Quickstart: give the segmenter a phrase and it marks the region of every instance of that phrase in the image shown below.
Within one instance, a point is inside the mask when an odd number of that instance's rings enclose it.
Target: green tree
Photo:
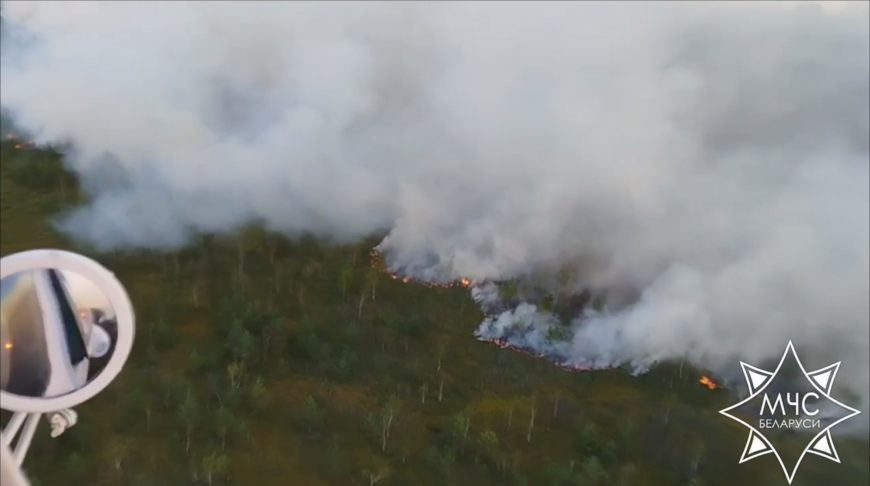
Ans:
[[[535,397],[530,400],[530,415],[526,438],[528,444],[531,440],[537,414],[537,401]]]
[[[568,265],[564,265],[559,271],[557,277],[560,289],[564,289],[568,287],[571,282],[572,282],[574,274],[574,269]]]
[[[595,485],[600,483],[606,478],[606,472],[597,456],[592,455],[588,457],[583,463],[581,473],[584,482],[583,484]]]
[[[488,428],[480,433],[477,440],[478,445],[488,458],[492,460],[496,465],[497,469],[501,469],[499,458],[499,449],[500,443],[497,434]]]
[[[679,404],[679,399],[676,394],[671,392],[666,395],[663,403],[662,404],[662,415],[665,427],[669,426],[671,415],[673,408]]]
[[[88,468],[87,469],[87,464],[82,454],[73,451],[67,458],[64,467],[64,474],[71,480],[78,480],[86,476]]]
[[[603,459],[606,464],[614,464],[617,462],[619,453],[619,447],[616,441],[612,439],[608,439],[605,443],[602,449],[602,455]]]
[[[550,294],[545,294],[540,300],[537,305],[538,309],[543,312],[553,312],[554,306],[554,297]]]
[[[138,419],[140,412],[144,415],[146,427],[146,431],[150,431],[151,427],[151,421],[154,403],[154,401],[151,394],[145,393],[141,388],[135,388],[128,396],[130,406],[136,410]]]
[[[55,152],[44,150],[35,150],[23,147],[23,144],[19,143],[22,147],[17,150],[16,157],[12,160],[9,173],[12,179],[23,186],[34,189],[49,189],[56,185],[62,203],[67,199],[68,187],[73,186],[75,182],[70,173],[65,170],[62,157]]]
[[[236,390],[240,389],[246,372],[245,367],[243,362],[234,361],[227,366],[227,377],[229,378],[231,390]]]
[[[307,428],[309,435],[312,431],[313,427],[319,426],[322,415],[320,408],[316,400],[312,395],[308,395],[304,401],[304,416],[307,424]]]
[[[453,476],[456,465],[456,456],[452,449],[443,449],[443,450],[433,446],[430,450],[428,456],[429,462],[438,469],[442,476],[449,478]]]
[[[571,341],[573,338],[573,332],[570,327],[562,326],[555,326],[548,329],[546,335],[547,340],[552,343],[567,342]]]
[[[603,295],[598,295],[593,298],[591,306],[594,310],[598,312],[602,312],[606,308],[607,302],[606,295],[602,294]]]
[[[192,371],[196,373],[201,373],[214,368],[218,365],[218,354],[220,354],[208,349],[205,350],[195,349],[190,352],[188,360]]]
[[[368,480],[371,486],[390,476],[392,472],[389,462],[380,457],[364,452],[360,456],[357,462],[359,469],[366,480]]]
[[[459,412],[452,417],[450,428],[455,441],[463,446],[467,443],[468,434],[470,429],[471,421],[470,413],[464,412]]]
[[[238,260],[238,275],[242,283],[245,277],[245,270],[246,254],[251,251],[262,247],[263,241],[265,235],[262,227],[254,225],[250,225],[241,229],[236,237],[236,241]]]
[[[301,356],[311,361],[316,361],[321,357],[324,344],[307,317],[303,319],[303,328],[297,340],[298,345],[301,352]]]
[[[423,382],[418,389],[418,393],[420,394],[421,400],[421,404],[425,404],[427,395],[428,393],[428,384],[424,383]]]
[[[560,486],[566,484],[571,480],[572,476],[571,466],[565,464],[550,462],[544,471],[547,483],[550,486]]]
[[[267,408],[271,396],[263,378],[261,376],[257,376],[250,388],[249,392],[252,403],[254,407],[263,410]]]
[[[185,430],[185,452],[188,453],[190,452],[192,434],[199,421],[199,415],[200,411],[199,406],[192,394],[189,393],[178,409],[177,414],[178,419]]]
[[[209,486],[213,486],[215,478],[225,475],[228,467],[228,458],[223,452],[214,452],[202,458],[201,465],[202,471]]]
[[[439,340],[436,345],[435,351],[437,362],[436,372],[441,372],[442,366],[442,361],[446,353],[446,344],[443,340]]]
[[[22,472],[25,477],[29,482],[31,486],[45,486],[42,480],[31,472],[27,470],[22,470]]]
[[[148,321],[147,332],[149,343],[159,350],[165,349],[174,339],[173,332],[167,320],[163,318],[160,318]]]
[[[234,425],[235,421],[235,415],[226,407],[222,405],[217,409],[215,416],[215,424],[221,443],[221,450],[222,452],[226,450],[226,440]]]
[[[634,420],[630,417],[624,417],[619,424],[619,453],[624,456],[631,455],[634,451],[634,444],[636,443],[637,429]]]
[[[578,453],[585,455],[597,455],[600,451],[598,441],[598,430],[594,423],[587,423],[581,430],[577,443]]]
[[[244,327],[243,323],[237,320],[230,326],[230,331],[225,340],[225,346],[232,360],[243,363],[249,363],[251,358],[256,355],[256,341],[249,331]]]
[[[358,309],[358,318],[362,317],[363,306],[366,295],[370,293],[372,302],[374,301],[376,296],[376,290],[380,272],[375,268],[369,268],[366,272],[366,279],[362,290],[360,293],[360,299]]]
[[[243,420],[237,419],[233,426],[233,434],[240,439],[245,439],[249,445],[256,449],[256,442],[247,423]]]
[[[262,361],[266,360],[270,350],[276,345],[281,345],[279,341],[282,336],[281,332],[284,327],[284,322],[280,315],[268,309],[258,306],[248,305],[243,312],[240,317],[243,326],[250,334],[256,338],[254,343],[248,345],[251,352],[258,347],[260,348]]]
[[[179,406],[192,391],[189,384],[183,376],[175,376],[164,384],[165,388],[162,398],[162,405],[165,410],[170,410]]]
[[[282,235],[270,231],[263,234],[263,240],[268,251],[269,263],[274,265],[281,249],[283,240]]]
[[[618,482],[616,486],[631,486],[635,483],[637,475],[637,469],[635,465],[628,463],[619,468]]]
[[[697,473],[700,465],[706,453],[706,446],[704,442],[699,440],[692,444],[690,455],[689,468],[689,477],[693,479],[697,478]]]
[[[520,292],[518,281],[514,280],[508,280],[500,284],[499,292],[501,296],[509,302],[515,302],[519,298]]]
[[[331,442],[327,449],[324,457],[326,464],[331,472],[336,475],[344,468],[344,455],[342,450],[336,442]]]
[[[118,436],[114,436],[109,439],[104,450],[105,458],[111,462],[118,477],[124,476],[123,462],[129,455],[132,443],[128,438]]]
[[[347,292],[353,280],[354,273],[353,272],[353,268],[350,266],[342,266],[339,272],[339,282],[343,299],[347,296]]]
[[[396,415],[401,407],[401,401],[399,397],[393,394],[387,401],[382,408],[381,414],[382,428],[382,445],[381,450],[385,452],[387,440],[390,436],[391,428]]]

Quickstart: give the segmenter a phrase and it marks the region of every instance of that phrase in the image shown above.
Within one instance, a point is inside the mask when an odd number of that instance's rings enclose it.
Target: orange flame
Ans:
[[[413,280],[417,283],[430,288],[450,288],[458,286],[465,287],[471,286],[472,282],[470,279],[462,278],[456,281],[447,283],[438,283],[414,280],[409,276],[402,276],[395,273],[391,273],[387,272],[393,280],[400,280],[404,283],[408,283]],[[372,249],[370,253],[371,259],[371,266],[374,268],[380,268],[380,254],[377,249]]]
[[[524,354],[536,358],[545,358],[544,354],[533,353],[526,349],[510,344],[505,339],[494,338],[487,341],[503,349],[507,349],[517,353]],[[431,288],[450,288],[458,286],[465,287],[470,287],[473,283],[472,279],[464,278],[460,278],[459,280],[448,283],[437,283],[422,281],[415,281],[415,282]],[[553,362],[553,365],[563,370],[575,372],[592,370],[592,368],[578,365],[569,365]],[[372,249],[370,253],[372,267],[376,268],[380,268],[380,254],[376,249]],[[413,279],[408,276],[401,276],[391,272],[390,277],[394,280],[400,280],[405,283],[411,282]]]
[[[19,140],[18,136],[12,133],[6,133],[6,140],[21,142],[15,144],[13,148],[17,149],[32,147],[36,145],[31,141],[23,140]]]
[[[711,379],[707,376],[702,376],[699,381],[699,383],[705,386],[711,390],[714,390],[720,387]]]
[[[545,358],[546,356],[540,353],[534,353],[526,349],[510,344],[506,340],[499,338],[486,340],[502,349],[510,350],[517,353],[522,354],[536,358]],[[577,365],[570,365],[553,362],[553,365],[563,370],[575,372],[586,371],[592,370],[594,368]]]

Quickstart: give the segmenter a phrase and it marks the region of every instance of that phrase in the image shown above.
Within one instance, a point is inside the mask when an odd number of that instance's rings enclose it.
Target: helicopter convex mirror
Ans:
[[[129,356],[135,335],[134,313],[125,289],[112,273],[94,260],[78,254],[57,250],[32,250],[0,258],[0,408],[17,412],[45,413],[75,407],[96,395],[118,376]]]

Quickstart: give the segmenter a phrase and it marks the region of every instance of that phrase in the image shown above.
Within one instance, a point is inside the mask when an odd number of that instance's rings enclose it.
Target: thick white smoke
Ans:
[[[559,352],[576,361],[620,363],[682,357],[714,369],[778,357],[789,339],[820,365],[843,359],[839,381],[870,402],[870,182],[870,40],[867,2],[827,12],[815,6],[608,2],[511,3],[245,2],[4,2],[6,22],[0,100],[39,141],[73,140],[77,155],[70,159],[94,200],[61,224],[66,231],[101,247],[174,247],[195,231],[227,232],[255,220],[290,234],[308,231],[343,239],[391,228],[382,247],[391,266],[425,278],[499,279],[571,264],[576,276],[569,286],[611,291],[618,307],[609,314],[589,318]],[[25,49],[11,49],[9,31]]]

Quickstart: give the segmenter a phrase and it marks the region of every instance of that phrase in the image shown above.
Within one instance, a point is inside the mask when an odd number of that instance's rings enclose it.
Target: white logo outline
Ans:
[[[834,399],[830,394],[841,361],[807,373],[794,348],[792,341],[789,341],[775,371],[771,372],[740,362],[750,393],[748,397],[736,404],[718,412],[750,429],[749,436],[738,464],[772,453],[777,459],[786,477],[788,484],[791,484],[804,457],[809,453],[840,463],[830,431],[835,426],[862,413]],[[728,412],[743,406],[761,394],[778,374],[790,351],[803,375],[820,395],[851,413],[828,425],[810,440],[798,459],[790,474],[780,455],[771,442],[753,426]],[[756,441],[760,441],[764,448],[756,449]],[[761,382],[753,382],[756,377],[760,378]]]

